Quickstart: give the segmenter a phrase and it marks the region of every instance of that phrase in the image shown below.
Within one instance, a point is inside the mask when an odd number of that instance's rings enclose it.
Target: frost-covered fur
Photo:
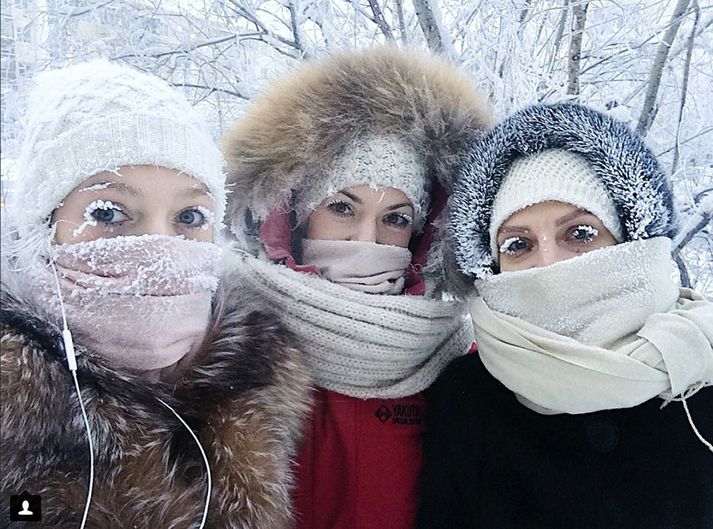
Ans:
[[[622,123],[604,114],[578,104],[555,104],[531,106],[511,116],[473,144],[454,189],[451,200],[450,229],[457,262],[462,272],[471,277],[482,278],[491,274],[493,261],[488,234],[494,199],[513,159],[519,155],[531,155],[547,149],[559,148],[579,154],[591,165],[615,204],[625,240],[629,241],[660,236],[672,237],[677,229],[671,187],[668,179],[655,157],[643,140]]]
[[[410,144],[425,161],[431,177],[450,192],[454,169],[461,164],[467,148],[491,123],[491,114],[486,101],[474,89],[471,81],[443,60],[417,51],[385,46],[355,52],[341,53],[306,64],[274,85],[250,107],[246,115],[235,124],[225,137],[223,148],[228,167],[228,184],[231,188],[226,222],[237,237],[243,238],[246,228],[246,212],[254,219],[264,219],[267,213],[288,202],[292,192],[307,178],[321,178],[324,169],[352,139],[369,134],[393,135]]]
[[[292,528],[289,497],[292,481],[290,464],[309,403],[306,373],[300,356],[276,316],[257,299],[247,299],[235,278],[227,278],[215,301],[213,319],[209,333],[191,368],[173,385],[149,382],[107,366],[101,357],[77,344],[78,376],[92,431],[96,462],[94,491],[87,528],[197,528],[205,502],[205,470],[196,444],[171,412],[158,402],[157,396],[172,405],[197,433],[207,453],[213,474],[213,491],[207,528]],[[22,300],[22,291],[10,292],[7,283],[16,291],[18,282],[2,283],[2,353],[1,378],[2,416],[0,444],[2,497],[25,490],[42,495],[42,518],[44,527],[78,527],[84,507],[89,469],[87,438],[57,325],[38,308]],[[9,520],[8,502],[3,502],[1,517]]]

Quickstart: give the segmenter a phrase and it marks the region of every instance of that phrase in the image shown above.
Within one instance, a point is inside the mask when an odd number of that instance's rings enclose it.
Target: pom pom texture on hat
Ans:
[[[212,141],[202,118],[181,93],[157,78],[105,60],[96,60],[38,75],[35,87],[28,100],[28,119],[20,160],[20,177],[13,203],[14,221],[22,238],[42,227],[48,228],[49,216],[65,196],[84,180],[102,171],[114,171],[125,165],[156,165],[184,172],[206,185],[215,202],[217,223],[222,220],[225,204],[225,192],[222,155]]]
[[[660,236],[673,237],[677,228],[670,183],[655,157],[643,140],[624,124],[604,114],[578,104],[535,105],[523,109],[501,123],[483,137],[475,141],[462,168],[451,199],[449,226],[453,247],[460,270],[468,276],[479,278],[492,274],[493,257],[491,251],[489,231],[495,198],[515,157],[532,155],[548,149],[562,149],[578,154],[586,160],[613,201],[618,215],[624,242]]]

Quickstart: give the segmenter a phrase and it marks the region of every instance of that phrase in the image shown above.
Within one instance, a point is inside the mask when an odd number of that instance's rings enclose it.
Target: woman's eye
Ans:
[[[529,245],[528,241],[519,237],[510,237],[502,242],[500,245],[499,250],[500,253],[512,256],[516,256],[521,254],[529,249]]]
[[[570,230],[570,238],[574,241],[578,243],[589,243],[597,237],[599,233],[597,229],[590,225],[578,225]]]
[[[413,224],[413,218],[409,215],[405,213],[399,212],[395,212],[387,215],[384,219],[384,223],[391,226],[401,229],[404,229]]]
[[[183,209],[177,216],[177,221],[181,224],[191,227],[200,227],[206,225],[209,218],[210,212],[204,208],[196,207]]]
[[[128,217],[120,206],[109,201],[96,200],[87,206],[85,214],[85,218],[89,217],[90,218],[97,222],[105,224],[117,224],[126,221]]]
[[[336,201],[328,204],[327,207],[330,211],[338,216],[347,216],[351,214],[352,210],[351,206],[347,203],[343,201]]]

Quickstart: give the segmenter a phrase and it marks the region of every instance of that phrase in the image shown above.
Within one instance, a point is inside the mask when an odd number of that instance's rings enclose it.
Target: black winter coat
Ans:
[[[514,394],[489,373],[475,353],[454,361],[428,392],[428,423],[425,444],[426,465],[418,525],[419,529],[557,529],[713,529],[713,455],[695,436],[681,403],[673,402],[661,409],[662,399],[653,399],[633,408],[576,415],[541,415],[520,404]],[[708,441],[713,441],[713,387],[701,390],[687,401],[695,426]]]

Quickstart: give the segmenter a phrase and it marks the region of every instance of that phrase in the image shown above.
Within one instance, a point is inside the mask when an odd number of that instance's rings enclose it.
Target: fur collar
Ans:
[[[290,338],[275,315],[230,277],[225,279],[216,299],[211,329],[194,363],[175,384],[152,383],[108,366],[101,357],[77,344],[78,377],[92,430],[95,449],[97,483],[90,513],[90,526],[113,528],[137,526],[188,527],[200,517],[204,499],[204,471],[196,446],[171,412],[158,403],[157,397],[172,405],[197,433],[212,463],[214,490],[209,518],[215,526],[290,527],[291,463],[309,405],[308,380],[300,354],[290,346]],[[0,451],[4,469],[1,485],[3,493],[25,488],[43,496],[43,518],[77,526],[84,503],[88,465],[86,432],[77,407],[73,384],[66,362],[58,327],[37,308],[3,286],[0,320],[2,327],[2,422]]]

